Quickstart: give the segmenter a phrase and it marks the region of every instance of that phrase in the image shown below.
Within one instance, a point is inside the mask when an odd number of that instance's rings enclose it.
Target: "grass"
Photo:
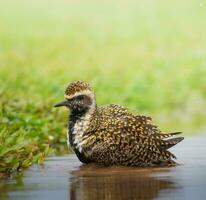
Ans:
[[[73,80],[83,80],[88,81],[95,87],[98,104],[118,103],[134,111],[153,116],[156,122],[166,131],[181,130],[188,134],[197,133],[200,128],[204,126],[206,102],[206,27],[205,20],[206,16],[205,5],[200,2],[189,0],[166,2],[162,0],[130,1],[68,1],[64,0],[56,1],[36,1],[16,0],[11,2],[4,0],[0,2],[0,95],[0,174],[8,174],[34,163],[42,163],[44,157],[58,151],[64,151],[66,144],[66,129],[67,113],[65,109],[56,110],[51,106],[63,99],[63,93],[67,84]]]

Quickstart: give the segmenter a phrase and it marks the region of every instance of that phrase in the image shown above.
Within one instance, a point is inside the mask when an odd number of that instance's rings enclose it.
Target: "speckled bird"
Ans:
[[[91,162],[107,166],[113,165],[132,166],[144,167],[155,166],[169,166],[177,164],[174,160],[176,158],[168,149],[175,145],[184,139],[183,137],[173,137],[181,132],[167,133],[162,133],[156,125],[154,125],[151,118],[146,116],[133,114],[121,106],[112,104],[104,107],[98,107],[96,103],[95,94],[91,86],[87,83],[79,81],[75,81],[68,85],[65,92],[65,101],[62,102],[55,105],[55,107],[64,106],[70,109],[68,125],[68,143],[76,154],[79,160],[84,163],[91,163]]]

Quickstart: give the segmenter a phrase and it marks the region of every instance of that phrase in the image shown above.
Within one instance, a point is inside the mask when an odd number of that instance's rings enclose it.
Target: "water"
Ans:
[[[0,183],[0,195],[1,199],[11,199],[20,200],[29,199],[33,200],[40,199],[50,199],[92,200],[101,200],[105,199],[112,200],[116,199],[121,200],[146,199],[144,200],[155,199],[174,199],[199,200],[206,199],[206,137],[191,137],[185,139],[182,143],[173,148],[172,152],[176,154],[178,158],[179,166],[168,168],[148,168],[144,169],[120,167],[111,167],[107,168],[103,167],[99,167],[93,164],[85,165],[81,164],[74,155],[69,155],[61,157],[49,157],[43,166],[33,166],[24,172],[23,175]]]

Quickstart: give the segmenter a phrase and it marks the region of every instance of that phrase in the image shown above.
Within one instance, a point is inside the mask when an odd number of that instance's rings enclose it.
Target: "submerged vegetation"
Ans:
[[[0,86],[0,175],[15,171],[34,163],[42,163],[46,155],[66,149],[66,125],[67,111],[63,109],[55,110],[52,106],[62,99],[64,90],[67,84],[73,80],[82,80],[90,82],[95,88],[98,104],[118,103],[134,111],[153,116],[157,124],[161,125],[163,130],[176,130],[191,133],[198,127],[204,126],[203,120],[206,116],[206,50],[205,23],[206,11],[195,1],[173,1],[169,3],[162,0],[152,1],[106,1],[102,2],[96,1],[68,1],[64,0],[56,1],[29,1],[23,0],[11,2],[4,0],[0,2]],[[195,125],[195,129],[191,129],[193,123]]]

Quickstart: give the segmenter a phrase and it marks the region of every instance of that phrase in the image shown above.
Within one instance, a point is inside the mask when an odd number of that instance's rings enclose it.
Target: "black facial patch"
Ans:
[[[75,98],[78,100],[85,100],[83,99],[87,96],[83,95],[80,95]]]
[[[86,106],[90,106],[92,103],[92,102],[91,98],[85,95],[79,95],[75,97],[74,96],[73,101],[80,102],[78,103],[82,104]]]
[[[83,99],[84,104],[90,106],[92,103],[92,99],[89,97],[85,95],[80,95],[80,98],[84,98]]]
[[[89,108],[92,104],[92,100],[89,96],[85,95],[79,95],[75,97],[72,97],[74,98],[68,100],[70,103],[70,109],[76,112],[80,112],[88,110]]]

